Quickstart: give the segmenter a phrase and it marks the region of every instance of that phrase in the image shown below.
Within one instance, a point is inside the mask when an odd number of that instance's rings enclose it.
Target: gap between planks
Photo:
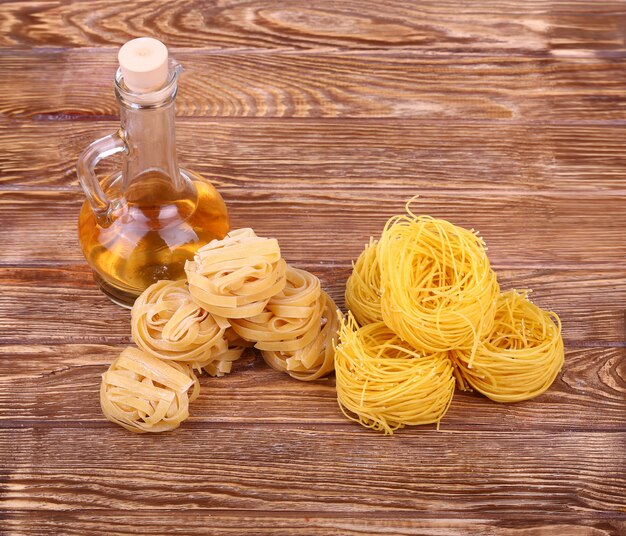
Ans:
[[[306,431],[329,431],[358,435],[366,433],[373,438],[384,437],[381,433],[359,428],[348,420],[344,422],[326,422],[311,420],[291,420],[278,417],[265,420],[238,420],[230,418],[212,422],[203,420],[194,421],[192,417],[184,422],[184,430],[247,431],[261,427],[268,430],[291,431],[295,432]],[[425,434],[459,434],[465,436],[469,433],[477,435],[484,434],[493,434],[518,436],[521,432],[543,434],[560,433],[572,435],[604,434],[615,435],[623,435],[626,431],[626,423],[615,428],[596,428],[592,426],[560,426],[542,423],[541,427],[534,430],[523,428],[513,431],[507,431],[500,427],[469,422],[448,424],[440,424],[440,429],[436,430],[434,425],[421,425],[417,428],[405,428],[395,432],[394,436]],[[0,419],[0,430],[27,430],[44,429],[85,430],[112,429],[112,424],[103,417],[90,419],[82,418],[72,420],[54,419]],[[359,436],[359,440],[365,439]]]
[[[548,197],[555,198],[564,197],[569,199],[586,198],[590,193],[595,197],[626,197],[626,189],[601,189],[591,186],[583,186],[579,188],[563,188],[555,190],[535,190],[523,188],[509,188],[491,189],[487,187],[481,188],[418,188],[401,185],[391,187],[384,184],[377,185],[357,183],[350,187],[350,191],[365,192],[375,190],[387,191],[391,189],[395,192],[406,194],[408,200],[414,196],[418,204],[420,198],[426,198],[430,196],[466,196],[478,198],[483,198],[487,195],[494,198],[511,196],[528,197]],[[83,191],[79,184],[56,186],[52,185],[48,186],[7,185],[0,183],[0,192],[32,193],[59,192],[67,192],[74,193]],[[257,188],[256,193],[284,193],[293,193],[296,187],[277,184],[271,188]],[[222,187],[217,190],[234,196],[243,193],[241,187]],[[333,190],[344,193],[347,186],[340,184],[324,185],[324,190]],[[320,189],[310,188],[297,188],[298,193],[309,194],[320,194]]]
[[[342,122],[379,123],[383,121],[387,123],[405,123],[409,121],[419,126],[420,123],[431,125],[435,123],[451,124],[462,123],[471,125],[532,126],[626,126],[626,119],[540,119],[518,118],[506,119],[472,118],[461,120],[457,117],[451,116],[433,118],[378,116],[363,117],[355,116],[321,117],[313,116],[246,116],[220,115],[192,116],[178,115],[176,121],[182,124],[186,122],[195,123],[210,122],[219,123],[266,122],[270,120],[284,122],[338,123]],[[32,122],[33,124],[49,122],[87,122],[95,124],[102,122],[119,121],[119,115],[105,114],[95,114],[91,115],[66,113],[41,113],[30,116],[0,116],[0,122],[15,124]]]
[[[142,515],[153,513],[160,516],[165,512],[170,511],[185,517],[193,517],[198,514],[239,517],[246,516],[292,519],[302,517],[337,518],[350,519],[356,516],[371,519],[400,517],[404,519],[442,520],[442,515],[438,512],[421,512],[417,513],[412,509],[370,510],[357,512],[304,509],[295,511],[283,510],[270,510],[207,508],[199,507],[192,509],[179,509],[146,507],[139,509]],[[534,512],[520,511],[516,516],[529,522],[536,521],[545,521],[547,516],[552,520],[558,520],[569,521],[590,519],[591,515],[566,512],[547,512],[542,516]],[[87,516],[91,514],[109,517],[129,515],[129,510],[106,508],[80,508],[80,510],[60,511],[48,511],[50,515],[58,515],[79,513]],[[445,518],[460,519],[470,522],[487,522],[501,519],[493,514],[485,516],[468,516],[467,512],[461,512],[455,513],[446,511]],[[622,513],[602,511],[593,513],[593,518],[626,519],[626,511]],[[24,507],[19,509],[13,508],[1,510],[6,513],[42,513],[42,508],[34,508]],[[510,519],[505,514],[504,519]]]
[[[594,59],[626,59],[626,50],[595,50],[582,47],[577,49],[543,50],[522,49],[517,51],[510,49],[483,51],[466,50],[458,53],[450,50],[444,50],[412,48],[381,48],[326,46],[307,48],[286,47],[281,49],[273,48],[239,47],[223,48],[168,46],[170,55],[182,54],[189,56],[238,56],[245,55],[268,56],[302,56],[322,54],[332,56],[380,56],[409,57],[418,59],[449,60],[467,58],[512,58],[585,60]],[[110,53],[113,57],[117,55],[121,45],[116,44],[96,47],[69,46],[31,47],[22,45],[0,46],[0,56],[10,56],[19,53],[27,53],[35,55],[60,54],[78,51],[88,54]]]

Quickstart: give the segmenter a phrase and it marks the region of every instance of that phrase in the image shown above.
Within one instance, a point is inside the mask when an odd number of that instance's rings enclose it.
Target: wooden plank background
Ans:
[[[409,0],[288,1],[13,1],[0,5],[0,534],[257,534],[620,535],[626,533],[626,1],[577,0]],[[473,394],[458,393],[441,426],[406,429],[389,439],[344,420],[336,404],[333,380],[304,385],[269,369],[258,359],[248,358],[227,378],[202,380],[203,391],[182,428],[168,435],[137,437],[109,424],[101,415],[98,399],[99,376],[129,339],[129,314],[100,295],[80,254],[75,223],[82,198],[73,167],[86,143],[114,129],[118,118],[112,87],[117,48],[128,39],[145,35],[161,38],[185,68],[177,101],[180,162],[210,178],[227,199],[234,227],[249,226],[277,238],[288,261],[315,272],[341,307],[351,260],[407,198],[420,193],[420,210],[481,231],[504,288],[533,288],[536,303],[558,311],[563,321],[567,363],[551,390],[536,400],[512,405],[498,405]]]

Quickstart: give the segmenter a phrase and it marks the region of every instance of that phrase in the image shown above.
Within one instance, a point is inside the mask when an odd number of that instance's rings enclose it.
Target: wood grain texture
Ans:
[[[397,117],[403,118],[509,120],[513,119],[562,120],[625,120],[626,110],[622,80],[626,59],[502,57],[478,57],[458,55],[432,57],[421,53],[368,54],[320,53],[297,53],[253,54],[242,52],[208,54],[202,51],[173,50],[172,55],[185,66],[189,76],[183,75],[177,105],[179,115],[198,117]],[[0,112],[8,117],[50,119],[116,116],[118,109],[113,95],[112,80],[118,63],[115,50],[43,50],[34,56],[29,51],[17,51],[0,54],[0,71],[11,73],[10,83],[0,85]]]
[[[418,49],[433,52],[463,52],[512,54],[618,52],[624,51],[623,30],[626,20],[626,10],[620,1],[572,2],[537,0],[519,2],[504,0],[459,3],[452,0],[401,1],[393,0],[378,1],[366,0],[339,2],[321,0],[312,4],[304,0],[285,2],[278,0],[251,1],[247,0],[211,1],[187,0],[172,2],[161,0],[150,3],[150,10],[143,1],[131,3],[116,0],[91,2],[7,2],[3,7],[0,23],[0,44],[43,47],[73,46],[90,47],[120,46],[129,39],[149,35],[159,38],[171,47],[263,50],[332,48],[353,50],[379,48],[390,50]]]
[[[459,514],[515,516],[521,512],[540,511],[584,517],[589,514],[620,515],[626,486],[622,464],[626,433],[516,431],[512,432],[446,432],[411,430],[395,443],[355,425],[328,428],[281,424],[242,428],[232,423],[222,426],[188,426],[173,433],[141,437],[141,448],[137,448],[137,438],[116,427],[91,427],[81,423],[69,426],[0,428],[0,455],[12,470],[4,482],[3,507],[55,510],[72,508],[155,509],[237,509],[270,511],[377,512],[390,519],[399,510],[414,515],[436,511],[442,516]],[[449,500],[468,488],[462,502]],[[536,454],[539,448],[543,452],[539,461]],[[11,444],[19,440],[19,450]]]
[[[412,189],[464,190],[470,188],[505,191],[622,190],[626,188],[623,170],[626,166],[626,136],[622,125],[575,124],[539,125],[529,122],[477,122],[451,121],[444,124],[416,119],[292,119],[285,121],[279,118],[253,119],[225,118],[201,121],[179,117],[177,137],[180,163],[207,177],[220,189],[237,187],[249,190],[311,188],[363,190]],[[12,121],[0,119],[0,189],[79,189],[75,171],[76,159],[90,141],[114,131],[120,124],[113,121]],[[119,161],[97,168],[101,175],[119,168]]]
[[[17,344],[27,338],[30,344],[91,343],[123,344],[128,341],[130,333],[129,312],[110,303],[98,290],[86,263],[33,267],[0,267],[0,279],[2,286],[0,297],[0,344]],[[533,299],[538,305],[558,312],[563,322],[564,338],[567,345],[573,347],[594,345],[603,346],[626,345],[626,325],[623,305],[626,301],[626,271],[544,269],[540,270],[508,269],[497,272],[502,289],[519,288],[534,288]],[[338,306],[344,309],[344,295],[345,283],[351,271],[349,263],[305,263],[295,259],[294,264],[317,275]],[[16,310],[15,303],[20,303],[20,308]]]
[[[526,536],[622,536],[626,529],[626,99],[624,92],[626,5],[624,1],[554,0],[433,0],[261,1],[237,0],[12,2],[0,3],[0,147],[0,531],[3,535],[170,534]],[[316,274],[340,306],[351,263],[370,236],[416,192],[418,210],[482,231],[503,288],[533,288],[535,302],[562,315],[566,348],[565,366],[550,390],[534,400],[512,405],[496,404],[475,393],[457,393],[442,425],[406,429],[388,439],[347,421],[338,409],[333,379],[305,385],[268,368],[258,356],[247,355],[225,379],[202,378],[202,392],[188,421],[174,433],[138,438],[104,420],[97,401],[100,375],[130,339],[129,314],[101,296],[81,255],[76,236],[76,217],[83,198],[73,169],[78,153],[92,140],[118,127],[112,84],[117,46],[140,34],[162,38],[186,68],[178,100],[178,145],[181,163],[213,180],[230,206],[233,227],[252,226],[263,235],[276,236],[287,260]]]
[[[626,242],[623,231],[626,227],[626,191],[584,193],[561,191],[552,193],[464,191],[462,195],[435,190],[392,188],[375,192],[347,189],[326,191],[319,189],[273,190],[269,188],[253,191],[243,188],[223,189],[222,194],[230,208],[232,228],[253,226],[260,236],[273,236],[279,240],[283,254],[288,261],[337,265],[356,259],[371,235],[378,236],[389,216],[403,212],[406,201],[416,193],[421,195],[416,205],[418,212],[448,219],[458,225],[479,230],[489,246],[489,255],[494,268],[569,268],[626,269]],[[76,233],[76,219],[84,197],[79,191],[29,190],[0,192],[0,206],[6,223],[0,229],[0,264],[82,261]]]
[[[451,406],[441,424],[441,434],[457,432],[520,432],[551,431],[557,434],[567,432],[616,432],[626,411],[626,348],[567,348],[564,370],[548,392],[537,399],[517,404],[497,404],[476,393],[456,392]],[[102,418],[98,394],[101,376],[128,342],[116,346],[103,344],[0,345],[1,373],[0,392],[12,390],[12,397],[0,397],[0,427],[32,426],[42,430],[74,427],[116,428]],[[261,431],[265,425],[330,429],[359,432],[361,427],[346,420],[337,406],[334,379],[303,384],[267,367],[261,358],[251,354],[236,364],[233,374],[223,378],[201,377],[202,394],[192,406],[190,419],[184,425],[185,430],[244,425]],[[435,425],[399,431],[397,443],[391,440],[390,448],[404,448],[402,437],[434,430]],[[364,449],[371,433],[364,430]]]
[[[112,511],[93,509],[79,512],[29,511],[11,511],[4,516],[5,525],[12,536],[44,536],[61,531],[68,535],[97,535],[114,536],[148,532],[152,536],[168,536],[172,534],[195,535],[206,535],[208,530],[215,536],[230,535],[238,531],[257,534],[273,534],[279,536],[344,536],[348,534],[354,536],[387,535],[391,533],[400,536],[465,536],[470,533],[475,536],[536,536],[540,534],[566,534],[570,536],[621,536],[626,528],[626,524],[616,520],[566,519],[547,523],[539,517],[531,518],[519,518],[514,521],[504,521],[498,517],[470,516],[442,519],[437,514],[421,515],[415,519],[407,518],[403,511],[395,512],[393,520],[383,517],[378,513],[371,515],[362,514],[358,516],[336,512],[329,515],[319,512],[294,513],[288,512],[239,512],[212,510],[208,511],[188,510],[167,513],[170,524],[165,528],[160,520],[161,511],[135,511],[131,517],[124,510]]]

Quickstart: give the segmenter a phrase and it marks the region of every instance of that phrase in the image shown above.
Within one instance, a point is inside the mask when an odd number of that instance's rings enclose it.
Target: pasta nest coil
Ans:
[[[446,352],[417,351],[404,341],[382,322],[371,323],[359,328],[350,312],[346,320],[342,319],[335,358],[337,396],[340,407],[345,416],[367,427],[388,434],[407,425],[419,425],[431,423],[439,423],[449,408],[454,391],[455,382],[452,363]]]
[[[205,366],[218,356],[228,351],[228,342],[224,335],[230,324],[226,319],[213,315],[196,304],[191,298],[185,281],[168,281],[162,280],[150,286],[137,298],[131,312],[131,327],[133,340],[141,349],[157,358],[192,363],[198,369]]]
[[[314,337],[305,337],[308,342],[304,347],[290,350],[281,349],[271,350],[265,349],[260,352],[268,365],[277,370],[288,373],[293,378],[304,381],[311,381],[322,378],[332,372],[334,367],[334,341],[336,337],[339,323],[338,318],[339,312],[335,304],[328,294],[322,290],[318,299],[319,308],[322,312],[313,316],[314,322],[310,329]]]
[[[353,314],[359,325],[382,321],[381,302],[381,286],[380,269],[377,254],[377,241],[370,239],[370,243],[365,248],[353,265],[353,270],[346,283],[345,297],[346,305]]]
[[[475,352],[480,340],[492,330],[499,288],[495,274],[490,266],[483,240],[474,232],[454,225],[447,221],[426,216],[415,216],[407,206],[408,214],[394,217],[387,222],[378,244],[376,257],[380,268],[381,290],[381,309],[383,321],[404,340],[420,351],[437,352],[459,349]]]
[[[320,320],[324,303],[320,298],[321,292],[320,282],[318,278],[309,272],[288,266],[286,274],[286,285],[283,290],[271,298],[262,313],[246,319],[233,319],[231,322],[233,330],[244,339],[253,342],[256,348],[261,350],[291,352],[304,348],[312,342],[318,335],[320,327]]]
[[[546,391],[553,382],[564,363],[564,348],[561,333],[561,321],[555,313],[544,311],[529,301],[527,291],[510,290],[502,294],[499,299],[492,331],[480,345],[473,356],[466,352],[457,350],[452,353],[460,388],[466,389],[470,386],[489,398],[498,402],[515,402],[533,398]]]
[[[259,237],[249,227],[230,232],[223,240],[213,240],[198,250],[193,261],[186,261],[185,270],[189,284],[189,291],[194,301],[204,309],[215,315],[227,318],[249,318],[262,312],[270,298],[282,290],[286,283],[286,263],[281,257],[280,249],[276,239]]]
[[[132,432],[137,433],[170,431],[178,427],[189,415],[189,402],[194,400],[199,395],[199,383],[190,366],[182,363],[163,361],[133,347],[127,347],[102,376],[100,395],[101,407],[104,414],[111,422],[118,424]]]

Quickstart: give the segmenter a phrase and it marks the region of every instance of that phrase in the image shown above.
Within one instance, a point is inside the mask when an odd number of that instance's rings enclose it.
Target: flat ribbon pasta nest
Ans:
[[[230,327],[228,320],[213,315],[194,303],[187,289],[186,281],[168,281],[162,280],[152,285],[136,300],[131,312],[131,325],[133,341],[144,351],[160,359],[192,363],[197,370],[207,365],[221,354],[228,352],[228,341],[225,337],[225,332]]]
[[[222,240],[214,240],[198,250],[193,261],[187,261],[185,267],[190,293],[196,303],[213,314],[226,318],[249,318],[262,312],[270,298],[282,290],[286,283],[286,263],[281,257],[279,245],[275,239],[258,237],[251,228],[243,228],[231,232]]]
[[[314,336],[304,347],[293,350],[262,350],[261,354],[268,365],[277,370],[286,372],[294,378],[304,381],[312,381],[322,378],[334,370],[334,341],[337,335],[338,325],[338,310],[334,302],[324,290],[317,301],[321,304],[322,313],[314,317],[316,323],[310,328]]]
[[[190,366],[175,362],[167,363],[161,360],[132,347],[127,347],[102,376],[100,399],[103,413],[110,421],[120,425],[132,432],[137,433],[170,431],[177,428],[189,415],[189,402],[194,400],[199,395],[199,383]]]
[[[337,309],[332,300],[321,288],[319,279],[306,271],[286,266],[275,239],[258,237],[250,228],[231,231],[223,240],[215,240],[199,249],[193,260],[185,264],[186,281],[158,281],[145,290],[135,303],[131,312],[132,339],[140,349],[127,348],[104,374],[101,389],[101,406],[108,419],[134,432],[156,432],[172,430],[188,417],[188,403],[197,397],[199,385],[194,372],[203,370],[212,376],[223,376],[231,371],[233,362],[239,359],[248,347],[255,346],[271,366],[301,380],[314,380],[329,374],[334,368],[333,340],[338,328]],[[187,393],[192,384],[192,394]]]
[[[306,347],[319,333],[323,303],[320,299],[321,291],[319,279],[311,273],[288,266],[286,274],[286,285],[283,290],[271,297],[263,312],[250,318],[231,320],[233,330],[244,339],[255,343],[256,348],[262,350],[291,352]]]

